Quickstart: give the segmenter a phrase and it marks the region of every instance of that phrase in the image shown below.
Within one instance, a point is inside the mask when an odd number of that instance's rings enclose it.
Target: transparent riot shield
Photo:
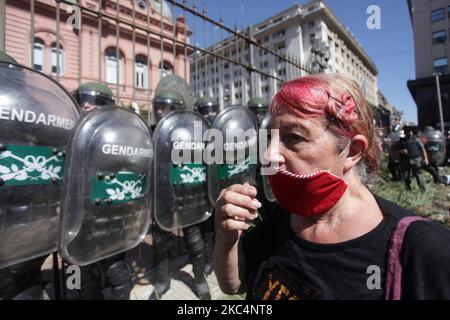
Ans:
[[[151,132],[141,118],[128,110],[116,107],[101,107],[86,115],[77,126],[69,146],[62,199],[63,203],[59,239],[59,250],[62,257],[69,262],[81,266],[89,264],[131,249],[142,241],[150,224],[151,198],[150,182],[152,178],[151,166],[153,158],[153,148]]]
[[[0,269],[48,254],[56,250],[60,210],[61,182],[64,170],[66,148],[74,126],[80,117],[80,113],[75,102],[67,91],[47,76],[28,68],[14,64],[0,63],[0,243]]]
[[[208,123],[199,113],[190,111],[175,111],[161,119],[155,130],[154,137],[155,154],[154,169],[154,218],[160,228],[167,231],[182,228],[202,222],[209,218],[206,176],[207,176],[206,167],[203,161],[203,151],[205,146],[204,135],[208,127]]]
[[[221,133],[222,139],[221,144],[217,138],[208,137],[209,142],[207,148],[208,154],[215,153],[214,158],[220,161],[209,161],[208,166],[208,192],[210,201],[213,205],[218,197],[221,190],[233,184],[241,184],[247,182],[254,186],[256,182],[257,163],[257,123],[255,117],[248,108],[244,107],[235,106],[222,110],[214,121],[212,128],[217,130],[217,132],[212,131],[211,134]],[[217,153],[222,153],[222,157],[217,157]]]

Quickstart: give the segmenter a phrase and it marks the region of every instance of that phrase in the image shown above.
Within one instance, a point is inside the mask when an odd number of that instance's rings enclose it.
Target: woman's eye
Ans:
[[[291,134],[288,134],[283,137],[283,141],[287,143],[295,143],[303,141],[305,141],[307,140],[303,137],[299,135],[294,133],[289,133]]]

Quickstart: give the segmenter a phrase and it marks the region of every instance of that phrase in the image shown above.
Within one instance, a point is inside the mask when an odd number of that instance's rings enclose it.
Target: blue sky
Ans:
[[[375,63],[379,71],[378,80],[378,85],[391,104],[395,105],[399,110],[404,112],[404,118],[408,121],[417,122],[416,106],[406,86],[407,80],[415,78],[413,35],[406,0],[324,0],[334,12],[341,22],[349,28]],[[233,28],[236,22],[239,27],[254,24],[297,3],[303,4],[309,1],[279,0],[206,0],[207,15],[217,21],[223,13],[225,25]],[[366,25],[366,21],[369,16],[366,12],[368,5],[378,5],[381,10],[381,30],[369,30]],[[192,17],[188,15],[188,23],[193,26]],[[176,16],[181,15],[181,11],[176,9]],[[200,7],[202,7],[202,1],[197,1]],[[203,27],[198,20],[198,28]],[[191,6],[194,0],[188,0]],[[212,28],[208,25],[208,33]],[[217,31],[216,37],[220,36]]]

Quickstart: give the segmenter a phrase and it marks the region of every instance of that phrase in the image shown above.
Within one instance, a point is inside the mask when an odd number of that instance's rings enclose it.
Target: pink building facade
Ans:
[[[6,0],[5,37],[5,51],[20,63],[34,68],[53,77],[70,91],[75,90],[82,82],[99,81],[107,84],[118,98],[118,104],[126,107],[137,104],[141,110],[147,110],[152,101],[157,83],[165,74],[172,73],[189,80],[189,62],[187,57],[192,51],[183,44],[187,44],[190,33],[182,17],[175,19],[168,4],[161,0],[81,0],[77,1],[81,8],[61,3],[58,12],[55,0],[34,0],[34,7],[31,0]],[[167,38],[161,39],[161,30]],[[117,16],[122,21],[117,25]],[[58,14],[60,18],[58,23],[57,18]]]

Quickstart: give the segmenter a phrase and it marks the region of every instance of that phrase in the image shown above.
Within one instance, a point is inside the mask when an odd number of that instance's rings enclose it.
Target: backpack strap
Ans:
[[[388,260],[386,280],[386,300],[400,300],[401,296],[401,289],[402,271],[401,256],[400,256],[403,245],[404,237],[407,230],[411,223],[418,221],[425,221],[429,220],[422,217],[416,216],[408,216],[399,220],[395,230],[391,238],[390,248],[388,254]]]

